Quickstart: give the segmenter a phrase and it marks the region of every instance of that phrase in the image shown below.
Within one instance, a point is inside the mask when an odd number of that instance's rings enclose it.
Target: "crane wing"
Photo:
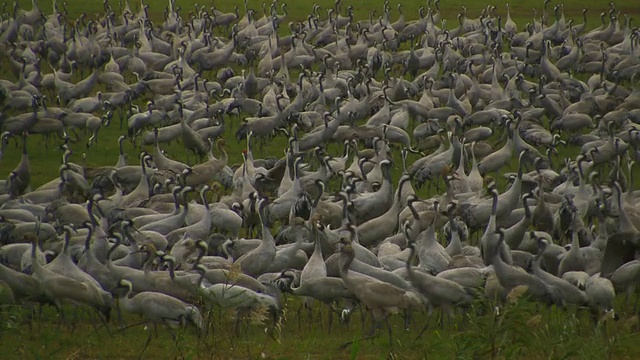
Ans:
[[[405,291],[391,284],[382,282],[368,282],[362,284],[360,292],[361,300],[371,308],[388,307],[402,307],[402,301],[401,299],[405,297],[406,293]]]
[[[79,292],[83,292],[88,290],[88,286],[83,283],[67,277],[65,276],[57,276],[46,280],[47,284],[52,288],[56,288],[65,290],[63,292],[67,294],[71,294]]]

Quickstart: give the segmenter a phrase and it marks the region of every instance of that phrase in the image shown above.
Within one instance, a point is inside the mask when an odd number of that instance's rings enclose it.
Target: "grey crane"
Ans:
[[[210,207],[206,195],[210,188],[208,185],[204,185],[200,191],[200,198],[204,205],[205,211],[202,217],[199,221],[187,226],[176,229],[168,233],[166,236],[167,241],[171,244],[175,244],[182,236],[187,235],[196,241],[205,239],[209,235],[211,228],[211,222],[212,218],[210,212]]]
[[[227,153],[224,149],[225,144],[226,144],[224,139],[219,139],[216,144],[217,149],[221,155],[220,159],[213,158],[203,163],[194,166],[185,170],[188,173],[185,180],[186,184],[194,187],[198,187],[210,183],[217,178],[227,165],[228,161],[228,157]]]
[[[202,157],[206,155],[207,149],[205,142],[196,131],[191,128],[186,122],[186,118],[183,113],[183,104],[180,102],[178,102],[178,108],[180,119],[180,126],[182,134],[182,139],[185,147],[196,155]]]
[[[402,207],[402,190],[405,184],[409,182],[410,178],[406,175],[400,181],[394,197],[393,203],[389,209],[383,214],[377,217],[364,222],[357,227],[358,237],[361,244],[365,246],[374,246],[378,244],[387,237],[392,235],[398,227],[398,216]]]
[[[585,288],[585,292],[589,300],[589,304],[596,314],[599,312],[607,313],[613,311],[613,307],[615,298],[615,287],[609,279],[601,277],[600,274],[594,274],[586,281]]]
[[[410,229],[408,223],[404,223],[403,230],[407,239],[407,244],[410,251],[410,256],[406,263],[406,267],[408,279],[414,287],[418,290],[420,294],[426,298],[429,309],[430,316],[434,308],[440,308],[443,314],[450,316],[452,312],[452,307],[456,305],[463,306],[469,305],[474,298],[460,285],[452,281],[414,270],[411,264],[415,258],[416,250],[413,241],[408,237]],[[420,338],[428,326],[428,321],[417,337]]]
[[[532,264],[533,275],[539,278],[552,288],[559,298],[560,303],[564,305],[570,305],[585,306],[589,303],[587,294],[569,282],[546,271],[541,268],[542,255],[546,250],[548,244],[546,240],[541,239],[539,244],[540,246],[540,250]]]
[[[260,199],[258,202],[258,211],[262,227],[262,241],[260,246],[237,259],[236,261],[244,273],[251,276],[256,277],[263,273],[276,256],[276,252],[275,241],[267,225],[267,221],[265,218],[265,211],[266,203],[265,199]]]
[[[93,239],[93,225],[89,222],[84,225],[88,230],[86,235],[83,258],[77,263],[81,270],[87,273],[97,281],[105,291],[110,291],[116,287],[117,281],[106,266],[98,260],[94,253],[94,251],[91,246],[91,242]]]
[[[119,206],[123,207],[127,207],[134,206],[145,200],[149,198],[149,181],[147,175],[147,168],[146,161],[152,157],[146,152],[142,152],[140,155],[140,167],[142,172],[139,180],[138,184],[135,189],[126,195],[122,197],[120,201]]]
[[[584,256],[580,251],[580,245],[578,232],[577,228],[573,230],[572,235],[571,247],[561,260],[558,266],[558,276],[562,276],[565,272],[572,271],[584,271],[586,266],[586,260]]]
[[[640,233],[636,227],[630,222],[625,206],[623,206],[621,191],[618,183],[614,182],[613,186],[617,189],[615,202],[616,201],[618,205],[620,222],[617,232],[609,236],[603,256],[602,263],[601,273],[604,278],[609,277],[618,268],[625,263],[633,260],[633,254],[640,241]]]
[[[170,328],[179,328],[184,326],[187,322],[192,324],[200,332],[204,327],[204,321],[200,312],[197,307],[183,302],[175,298],[168,295],[156,292],[141,292],[131,297],[130,296],[133,287],[131,282],[127,280],[120,280],[118,286],[125,290],[118,298],[118,303],[119,309],[132,314],[141,315],[147,322],[165,325]],[[145,351],[151,340],[152,333],[150,332],[142,352]]]
[[[341,278],[329,277],[316,277],[307,280],[296,285],[292,278],[289,281],[288,285],[284,290],[289,292],[294,295],[303,297],[306,299],[316,300],[329,305],[343,299],[357,300],[353,293],[347,288],[344,282]],[[333,319],[332,313],[329,312],[329,331],[330,333]],[[280,276],[285,277],[285,272]]]
[[[39,98],[34,96],[32,99],[32,112],[25,113],[21,114],[5,119],[2,124],[2,131],[12,133],[10,134],[18,135],[30,130],[38,121],[38,102]]]
[[[526,292],[531,295],[534,299],[540,300],[544,302],[551,302],[555,301],[554,297],[549,288],[542,280],[529,274],[522,270],[514,267],[505,263],[500,255],[499,247],[496,247],[492,260],[492,264],[500,284],[508,291],[510,291],[519,286],[526,286]],[[498,246],[500,246],[504,240],[504,230],[499,228],[495,231],[498,236]]]
[[[361,222],[374,218],[383,214],[387,211],[392,204],[393,198],[391,172],[390,170],[391,162],[387,160],[384,160],[379,164],[383,172],[383,181],[379,190],[372,193],[359,194],[351,199],[356,213],[355,216]]]
[[[182,209],[176,213],[157,221],[153,222],[141,227],[139,230],[144,231],[151,230],[159,233],[165,236],[171,232],[183,226],[189,210],[189,206],[186,203],[186,197],[189,191],[195,190],[191,186],[187,186],[181,189],[181,193],[183,196],[183,200]]]
[[[636,291],[638,283],[638,272],[640,269],[640,261],[634,260],[621,265],[611,276],[611,281],[617,293],[625,293],[625,297],[627,305],[631,297]],[[637,306],[637,300],[633,307],[635,309]]]
[[[11,172],[12,176],[7,181],[8,192],[11,196],[16,197],[25,193],[30,189],[31,181],[31,173],[27,145],[27,133],[25,132],[22,136],[22,154],[21,159],[15,169]]]
[[[525,236],[527,229],[531,226],[532,222],[532,214],[529,208],[528,201],[532,196],[531,193],[526,193],[522,198],[523,207],[524,211],[524,215],[520,221],[505,230],[505,243],[510,247],[508,248],[516,249],[520,246]]]
[[[240,311],[252,310],[262,306],[271,311],[273,316],[277,318],[282,306],[277,298],[267,293],[259,293],[239,285],[233,285],[225,283],[218,283],[203,288],[200,291],[201,296],[208,302],[226,309],[236,309]]]
[[[185,164],[178,161],[167,158],[162,151],[159,146],[158,137],[159,132],[157,128],[154,128],[154,133],[155,143],[153,159],[154,163],[158,169],[169,170],[173,171],[177,173],[181,173],[190,166]]]
[[[286,245],[277,250],[274,258],[265,271],[271,273],[279,273],[284,270],[289,269],[302,269],[308,261],[307,255],[301,248],[302,244],[305,239],[304,235],[307,234],[307,229],[305,220],[297,216],[291,220],[289,229],[286,231],[294,240],[293,244]]]
[[[536,230],[552,233],[554,228],[554,219],[551,210],[547,204],[545,196],[545,192],[543,186],[543,180],[540,174],[540,170],[536,170],[538,171],[538,185],[537,198],[538,202],[532,213],[532,224]],[[540,163],[536,159],[536,164]]]
[[[245,274],[240,273],[236,273],[232,270],[224,269],[206,268],[206,266],[201,263],[207,259],[205,255],[208,250],[208,246],[205,241],[197,241],[194,246],[200,251],[193,265],[195,271],[197,266],[203,267],[204,265],[205,269],[197,270],[202,276],[204,280],[210,284],[221,284],[238,285],[252,290],[256,292],[263,293],[267,292],[265,285],[258,281],[254,278]]]
[[[512,157],[514,146],[513,148],[513,143],[512,136],[509,134],[506,142],[503,147],[496,151],[488,155],[478,162],[478,169],[481,175],[483,175],[497,171],[503,167],[509,162]],[[507,132],[512,132],[512,130],[507,126]]]
[[[31,240],[32,244],[31,257],[34,271],[33,275],[40,283],[41,291],[54,302],[59,311],[62,311],[61,304],[65,301],[70,301],[74,303],[84,304],[92,306],[103,315],[108,322],[111,308],[110,303],[106,304],[103,297],[100,293],[102,290],[88,282],[82,282],[44,268],[36,258],[37,239],[34,235]]]
[[[133,287],[136,292],[151,290],[152,288],[151,283],[146,278],[146,273],[150,272],[152,263],[156,257],[156,248],[151,244],[147,244],[140,247],[140,250],[146,255],[143,270],[134,269],[126,266],[119,266],[114,264],[112,260],[112,255],[119,247],[121,243],[121,234],[113,234],[115,240],[115,244],[111,245],[106,255],[104,264],[112,278],[117,281],[124,279],[132,283]]]
[[[496,219],[497,215],[498,202],[499,202],[497,189],[491,186],[490,190],[492,197],[491,213],[488,220],[485,231],[480,240],[480,246],[484,261],[486,265],[489,265],[492,261],[495,252],[500,252],[502,257],[508,256],[508,250],[506,253],[503,247],[497,248],[492,247],[497,245],[496,239],[497,235],[496,231],[497,227]]]
[[[390,343],[393,343],[391,326],[388,320],[388,315],[396,312],[400,309],[415,309],[421,307],[423,303],[419,296],[412,291],[404,290],[390,284],[369,276],[351,271],[350,266],[355,256],[350,240],[343,238],[341,242],[342,263],[340,267],[340,275],[347,289],[353,293],[358,300],[364,304],[372,313],[374,320],[374,331],[377,327],[377,323],[383,320],[387,322]]]

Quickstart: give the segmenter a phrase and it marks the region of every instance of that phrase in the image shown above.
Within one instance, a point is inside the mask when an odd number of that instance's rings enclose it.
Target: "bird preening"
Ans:
[[[134,12],[127,1],[116,6],[107,0],[94,17],[72,18],[64,3],[55,2],[47,15],[34,0],[32,9],[3,9],[0,19],[0,118],[0,167],[6,176],[0,183],[0,286],[10,290],[10,303],[54,306],[63,323],[74,325],[69,309],[87,309],[96,325],[124,327],[134,316],[173,333],[187,327],[206,337],[217,318],[208,312],[234,310],[236,334],[241,334],[245,322],[259,322],[273,338],[283,328],[287,306],[297,306],[298,328],[305,307],[308,327],[323,325],[325,316],[331,335],[334,316],[346,330],[350,319],[361,308],[362,329],[371,314],[371,338],[385,322],[391,346],[398,337],[391,316],[402,313],[405,329],[418,339],[433,326],[429,319],[438,314],[440,326],[472,316],[487,316],[523,297],[539,306],[556,306],[572,316],[589,316],[597,326],[614,315],[617,293],[637,302],[640,279],[640,193],[634,188],[640,154],[640,32],[613,2],[602,5],[601,26],[587,25],[587,11],[544,0],[526,25],[513,21],[513,8],[488,5],[473,19],[465,6],[449,24],[439,0],[420,6],[415,18],[385,0],[376,13],[364,14],[340,0],[313,5],[305,15],[289,13],[285,2],[262,3],[262,13],[247,4],[230,12],[198,5],[186,14],[173,0],[169,0],[162,19],[150,1]],[[477,303],[488,304],[487,311],[470,311]]]

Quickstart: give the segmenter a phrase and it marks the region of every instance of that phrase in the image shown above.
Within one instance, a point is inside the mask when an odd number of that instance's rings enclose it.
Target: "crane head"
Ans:
[[[204,275],[206,272],[208,270],[206,266],[200,263],[197,263],[193,268],[193,270],[199,274],[199,275],[204,276]]]
[[[66,225],[63,225],[63,232],[64,232],[66,236],[71,236],[72,233],[77,233],[77,230],[72,226],[68,224],[64,224]]]
[[[409,243],[412,247],[413,245],[413,238],[412,240],[409,236],[409,232],[411,231],[411,223],[409,220],[405,220],[402,227],[403,229],[403,233],[404,233],[407,240],[407,244],[409,247]]]
[[[163,252],[159,252],[158,254],[162,262],[165,262],[169,264],[169,268],[171,268],[175,269],[175,264],[177,261],[177,259],[173,256],[167,254]]]
[[[341,251],[347,254],[352,253],[353,253],[352,242],[350,238],[346,237],[342,237],[340,240],[341,247]]]
[[[130,281],[125,279],[122,279],[118,282],[117,287],[122,288],[127,288],[130,290],[131,290],[133,286],[131,282]]]

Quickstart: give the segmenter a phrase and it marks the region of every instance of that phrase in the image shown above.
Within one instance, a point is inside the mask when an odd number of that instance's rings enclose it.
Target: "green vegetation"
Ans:
[[[513,303],[507,305],[496,314],[488,303],[477,302],[465,315],[459,315],[439,326],[435,314],[431,317],[430,328],[419,340],[414,339],[428,317],[424,314],[414,313],[409,331],[403,330],[402,316],[393,316],[394,345],[389,347],[388,338],[383,335],[371,340],[356,341],[363,336],[359,310],[353,315],[349,325],[334,323],[330,334],[326,322],[327,307],[322,309],[324,320],[321,324],[318,320],[318,307],[314,308],[314,326],[308,326],[306,311],[302,311],[301,327],[297,323],[296,310],[300,301],[289,301],[280,331],[273,331],[271,336],[266,324],[248,321],[239,337],[234,333],[234,313],[222,313],[215,308],[210,314],[211,325],[207,333],[198,338],[191,328],[176,333],[176,341],[166,329],[159,327],[144,355],[148,359],[166,358],[189,359],[342,359],[417,359],[421,358],[482,359],[488,358],[509,359],[637,359],[640,353],[635,340],[640,330],[638,316],[630,312],[620,314],[621,320],[601,321],[596,327],[588,313],[571,309],[549,308],[519,298]],[[98,320],[80,311],[74,328],[63,324],[53,308],[45,308],[42,316],[29,323],[26,309],[4,307],[0,324],[0,354],[22,359],[126,359],[137,358],[142,350],[149,331],[154,331],[153,327],[135,326],[121,331],[112,323],[108,329],[91,325]],[[126,318],[129,325],[139,322],[137,318]],[[365,333],[369,331],[370,321],[368,315]],[[347,341],[355,341],[352,345],[343,346]],[[620,300],[618,308],[626,308]],[[67,315],[73,314],[71,309],[67,309]]]

